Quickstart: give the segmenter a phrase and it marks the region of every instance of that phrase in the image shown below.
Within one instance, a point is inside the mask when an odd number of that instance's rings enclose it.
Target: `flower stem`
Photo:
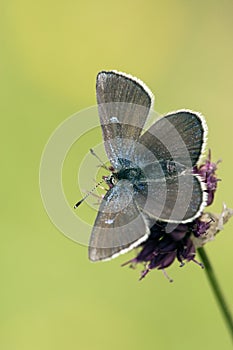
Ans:
[[[202,247],[198,249],[198,252],[203,263],[205,267],[205,271],[208,279],[210,283],[211,287],[216,299],[223,316],[231,336],[233,341],[233,320],[225,299],[223,295],[222,291],[218,282],[212,266],[204,248]]]

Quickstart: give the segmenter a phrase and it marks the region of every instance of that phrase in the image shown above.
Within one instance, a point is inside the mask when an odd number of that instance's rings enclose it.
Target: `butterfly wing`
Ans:
[[[156,121],[140,138],[140,142],[154,154],[158,160],[171,160],[183,165],[187,168],[193,167],[198,161],[204,149],[207,136],[207,126],[205,121],[201,114],[199,113],[187,110],[181,110],[170,114],[169,114]]]
[[[135,200],[142,211],[151,217],[163,221],[175,223],[186,223],[191,221],[198,217],[206,204],[207,196],[204,185],[199,178],[188,172],[182,173],[170,176],[161,176],[156,179],[147,179],[144,189],[140,190],[135,196]],[[143,188],[142,183],[140,188]]]
[[[125,180],[121,180],[111,189],[107,192],[100,206],[99,210],[91,235],[89,246],[89,259],[93,261],[104,260],[112,258],[137,246],[149,236],[149,228],[145,218],[138,207],[134,199],[132,184]]]
[[[207,130],[205,122],[202,116],[198,113],[186,110],[182,110],[177,112],[169,114],[155,122],[140,138],[140,143],[154,155],[155,159],[149,164],[142,166],[144,174],[147,179],[147,194],[142,192],[138,196],[138,202],[143,210],[152,216],[168,222],[188,222],[199,216],[205,205],[207,196],[204,185],[200,178],[192,170],[200,158],[201,154],[203,150],[207,134]],[[146,205],[142,208],[141,199]]]
[[[107,155],[111,163],[115,169],[122,168],[117,159],[130,159],[134,149],[135,140],[136,142],[140,135],[151,107],[153,100],[153,96],[149,89],[139,80],[123,73],[119,73],[114,71],[102,71],[97,75],[96,88],[97,101],[104,142]]]

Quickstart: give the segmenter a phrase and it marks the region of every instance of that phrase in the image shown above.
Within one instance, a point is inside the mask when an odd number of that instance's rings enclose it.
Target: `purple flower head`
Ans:
[[[146,268],[142,272],[140,279],[144,278],[150,270],[155,269],[163,270],[168,267],[177,259],[180,263],[180,267],[184,265],[184,261],[195,261],[195,247],[191,239],[191,226],[187,224],[180,224],[170,233],[166,233],[166,223],[161,222],[157,222],[152,226],[150,235],[148,239],[141,246],[141,250],[137,256],[133,259],[128,262],[132,264],[145,263]]]

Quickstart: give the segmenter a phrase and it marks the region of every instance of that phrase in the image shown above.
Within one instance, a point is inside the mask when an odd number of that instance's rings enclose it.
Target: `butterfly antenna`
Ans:
[[[93,149],[90,149],[90,153],[95,157],[96,157],[101,164],[101,166],[105,169],[109,171],[109,169],[103,162],[99,157],[94,151]]]
[[[168,280],[171,284],[173,281],[173,279],[169,277],[169,276],[165,270],[166,269],[162,269],[162,271],[164,275]]]
[[[89,195],[92,194],[93,191],[100,186],[100,184],[104,182],[104,179],[102,180],[96,184],[94,188],[90,191],[79,201],[74,205],[74,209],[75,209],[81,205],[82,203],[83,202],[84,202]]]

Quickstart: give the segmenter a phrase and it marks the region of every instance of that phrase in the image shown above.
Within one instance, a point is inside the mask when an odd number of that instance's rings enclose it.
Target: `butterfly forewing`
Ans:
[[[98,106],[100,120],[106,152],[110,161],[115,168],[119,168],[118,158],[129,158],[134,151],[134,144],[132,141],[137,141],[141,133],[152,104],[152,94],[148,88],[133,78],[123,74],[112,71],[108,72],[103,72],[98,73],[96,84],[96,91]],[[126,145],[127,142],[131,142],[131,144]]]
[[[197,163],[200,158],[204,146],[204,142],[207,136],[207,129],[206,124],[202,116],[198,113],[186,110],[182,110],[167,115],[163,117],[156,122],[141,136],[140,141],[143,145],[154,153],[159,160],[172,160],[186,166],[186,168],[191,168]]]

